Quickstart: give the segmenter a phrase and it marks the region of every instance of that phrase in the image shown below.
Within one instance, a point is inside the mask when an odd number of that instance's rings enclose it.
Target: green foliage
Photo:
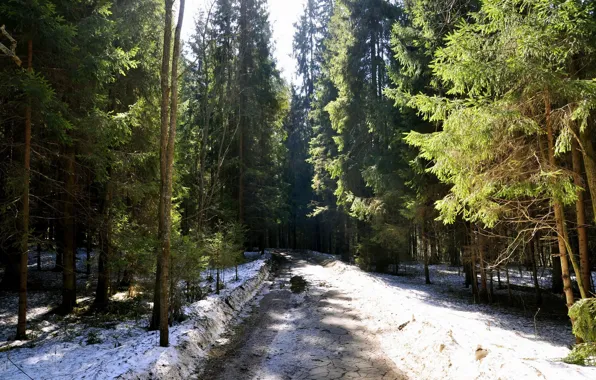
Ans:
[[[210,266],[218,269],[222,269],[238,265],[244,261],[243,252],[243,247],[246,231],[245,227],[237,223],[230,223],[226,225],[219,225],[214,233],[205,238],[205,242],[204,251],[210,260]]]
[[[568,313],[571,319],[574,320],[573,331],[575,335],[587,343],[596,343],[596,299],[592,298],[585,298],[578,301],[570,308]]]
[[[575,345],[570,354],[564,359],[565,363],[596,366],[596,298],[585,298],[579,300],[570,308],[568,313],[573,322],[573,332],[575,336],[581,339],[583,343]]]
[[[289,107],[289,94],[272,57],[270,44],[271,34],[265,3],[259,1],[217,0],[209,13],[201,15],[190,41],[193,56],[185,64],[183,87],[183,107],[177,145],[177,170],[180,175],[178,194],[185,217],[182,224],[183,233],[198,236],[238,217],[241,203],[243,220],[257,241],[251,241],[250,245],[259,244],[278,223],[286,218],[287,185],[283,176],[285,159],[287,152],[284,142],[287,137],[284,121]],[[240,175],[241,171],[243,191],[240,195]]]
[[[596,92],[587,89],[592,86],[591,81],[572,78],[567,68],[569,56],[592,52],[589,40],[577,30],[578,24],[591,31],[593,22],[589,20],[590,6],[568,5],[576,2],[559,2],[553,7],[550,1],[496,1],[485,1],[479,11],[471,15],[474,22],[462,23],[447,38],[446,46],[437,50],[431,66],[435,77],[446,89],[447,96],[420,94],[410,97],[408,104],[428,121],[442,124],[442,130],[432,134],[409,133],[405,141],[420,149],[421,157],[433,163],[428,170],[451,187],[449,195],[436,204],[443,221],[450,223],[458,216],[491,227],[504,218],[520,214],[525,199],[556,199],[565,204],[572,204],[577,197],[571,174],[560,168],[550,167],[545,157],[544,99],[560,105],[551,118],[557,133],[556,152],[560,154],[568,151],[570,138],[569,125],[578,116],[564,110],[584,102],[592,102]]]
[[[585,343],[581,344],[578,344],[573,347],[573,349],[566,358],[563,359],[564,362],[569,364],[584,365],[596,366],[596,344],[592,343]]]
[[[97,331],[89,331],[87,335],[86,342],[87,345],[99,344],[103,343],[103,341]]]

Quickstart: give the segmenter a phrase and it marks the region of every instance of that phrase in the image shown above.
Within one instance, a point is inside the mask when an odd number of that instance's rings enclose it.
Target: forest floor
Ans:
[[[61,273],[52,271],[55,257],[52,253],[42,253],[42,271],[36,270],[36,253],[30,256],[30,277],[35,289],[29,292],[28,325],[29,341],[14,341],[18,297],[16,293],[0,292],[0,379],[110,379],[122,376],[126,378],[170,378],[160,374],[173,368],[178,375],[185,370],[180,362],[190,354],[198,357],[205,354],[203,348],[223,332],[227,321],[235,315],[231,307],[242,303],[241,297],[252,297],[261,285],[254,280],[264,273],[262,268],[268,264],[266,258],[260,256],[255,260],[238,266],[238,280],[235,280],[235,268],[226,269],[222,276],[227,279],[225,287],[219,295],[209,294],[205,299],[183,306],[187,320],[173,325],[170,329],[170,348],[159,348],[159,334],[155,331],[147,331],[149,312],[147,301],[142,295],[130,299],[125,292],[118,293],[112,297],[108,314],[88,315],[77,310],[72,315],[62,316],[54,312],[60,301]],[[83,310],[92,300],[94,279],[84,274],[86,253],[82,250],[78,253],[77,268],[78,306]],[[179,350],[179,346],[185,344],[191,335],[196,343],[191,350]],[[35,288],[38,282],[46,284],[46,288]],[[209,273],[203,273],[201,277],[206,278]]]
[[[54,311],[61,303],[63,273],[55,270],[55,253],[43,251],[40,254],[40,271],[37,267],[37,252],[30,251],[29,256],[28,281],[28,306],[27,314],[29,334],[34,340],[43,339],[49,323],[58,317]],[[17,292],[0,291],[0,350],[5,350],[11,347],[32,343],[23,341],[13,341],[16,330],[18,303],[18,296]],[[95,253],[91,253],[89,263],[92,275],[86,275],[87,263],[87,255],[85,249],[81,249],[76,252],[77,303],[81,306],[91,303],[95,292],[96,276],[96,266]],[[0,270],[0,277],[4,274]]]
[[[262,285],[256,285],[242,297],[257,295],[243,308],[228,308],[232,293],[257,277],[266,261],[254,254],[256,260],[240,267],[239,281],[228,281],[221,295],[212,295],[185,308],[190,319],[171,328],[172,348],[157,348],[158,333],[147,331],[147,311],[123,293],[115,297],[111,313],[104,316],[60,316],[51,311],[60,301],[61,273],[51,271],[55,257],[50,254],[42,254],[42,271],[37,271],[35,252],[30,258],[30,277],[33,283],[29,306],[29,333],[34,339],[25,342],[12,341],[16,325],[17,296],[12,293],[0,293],[0,379],[46,379],[113,378],[123,375],[127,378],[170,378],[168,369],[188,365],[203,369],[193,377],[201,379],[371,379],[449,379],[596,378],[596,368],[573,366],[562,362],[574,341],[562,298],[549,292],[551,274],[549,270],[539,270],[544,302],[539,309],[535,302],[531,271],[509,268],[510,283],[514,286],[510,300],[506,288],[498,288],[496,273],[493,280],[495,304],[487,305],[474,303],[464,284],[464,275],[459,268],[446,265],[430,266],[431,285],[425,285],[422,265],[414,263],[401,264],[398,276],[367,273],[325,254],[277,251],[287,259],[277,273]],[[85,277],[86,252],[78,252],[78,301],[82,306],[92,301],[94,279]],[[191,355],[178,349],[186,340],[196,345]],[[486,357],[476,361],[476,351],[480,346]],[[224,276],[233,279],[234,269],[230,268]]]
[[[392,378],[441,379],[525,379],[596,378],[596,368],[569,365],[562,362],[574,340],[564,309],[549,304],[556,303],[558,297],[543,293],[547,304],[541,312],[532,304],[533,292],[518,288],[511,293],[518,302],[513,306],[473,304],[469,289],[463,287],[464,277],[457,269],[444,265],[431,266],[432,285],[425,285],[422,265],[410,264],[400,276],[367,273],[336,260],[331,256],[312,252],[308,254],[290,253],[290,261],[275,280],[254,300],[252,314],[244,323],[229,331],[212,350],[205,369],[197,375],[199,379],[346,379],[351,378],[374,379]],[[308,285],[303,293],[294,293],[289,290],[289,278],[300,275]],[[513,274],[511,269],[510,277],[511,283],[522,287],[530,278],[528,272]],[[478,348],[487,356],[477,361]],[[506,290],[495,289],[495,296],[506,294]]]

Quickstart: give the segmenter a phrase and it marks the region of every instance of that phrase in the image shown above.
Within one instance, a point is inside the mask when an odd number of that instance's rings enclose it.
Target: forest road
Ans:
[[[302,254],[285,252],[279,255],[284,258],[269,283],[255,300],[249,316],[226,336],[225,342],[214,347],[203,370],[197,377],[202,380],[222,379],[227,380],[262,380],[369,379],[405,379],[406,377],[382,351],[374,334],[368,330],[358,311],[353,309],[351,296],[338,288],[332,287],[325,282],[325,274],[329,269]],[[306,288],[300,290],[301,281],[292,281],[298,289],[291,287],[291,278],[299,274],[306,282]]]

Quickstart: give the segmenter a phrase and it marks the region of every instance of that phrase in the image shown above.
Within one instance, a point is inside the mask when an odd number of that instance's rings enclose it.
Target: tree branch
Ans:
[[[4,44],[0,43],[0,50],[6,55],[12,59],[17,65],[17,66],[21,67],[22,63],[21,59],[16,55],[17,42],[6,30],[3,24],[0,28],[0,32],[11,42],[11,46],[9,50]]]

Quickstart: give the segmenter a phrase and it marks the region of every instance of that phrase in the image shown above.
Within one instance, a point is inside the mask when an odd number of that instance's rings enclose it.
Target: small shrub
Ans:
[[[574,321],[573,328],[573,332],[575,336],[581,339],[584,343],[576,345],[568,356],[563,361],[572,364],[589,365],[596,366],[596,298],[582,299],[577,302],[570,308],[569,313],[570,318]]]
[[[103,341],[97,332],[93,331],[90,331],[87,336],[86,344],[88,345],[99,344],[103,343]]]

